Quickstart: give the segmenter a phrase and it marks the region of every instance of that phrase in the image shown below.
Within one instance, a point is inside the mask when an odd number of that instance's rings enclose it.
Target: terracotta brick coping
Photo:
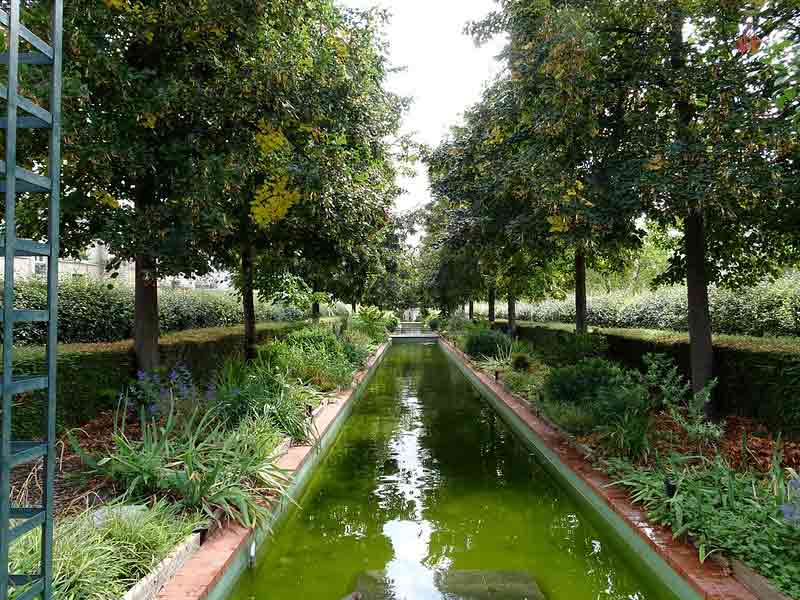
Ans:
[[[254,530],[229,523],[214,532],[198,551],[156,596],[157,600],[202,600],[208,598],[224,597],[230,587],[221,583],[232,584],[246,564],[250,554],[254,552],[267,535],[265,530]],[[314,458],[319,459],[321,453],[316,451],[327,447],[332,443],[344,412],[363,391],[367,379],[379,365],[390,343],[381,345],[369,360],[366,368],[356,374],[350,388],[339,392],[315,411],[314,423],[319,436],[314,446],[292,446],[285,442],[283,455],[277,461],[278,466],[293,473],[290,491],[297,493],[304,484]],[[273,518],[277,518],[285,507],[285,503],[276,509]]]
[[[451,356],[501,402],[581,481],[603,502],[665,562],[702,598],[712,600],[758,600],[757,596],[726,571],[722,565],[714,561],[700,562],[696,548],[683,541],[675,540],[669,528],[648,522],[646,513],[632,503],[624,490],[616,486],[611,487],[612,482],[608,477],[591,466],[567,437],[531,411],[527,402],[512,393],[502,384],[476,368],[467,356],[446,339],[440,339],[440,343],[450,352]]]

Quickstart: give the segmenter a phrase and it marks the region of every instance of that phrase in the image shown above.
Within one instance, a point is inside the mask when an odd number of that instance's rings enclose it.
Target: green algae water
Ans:
[[[673,600],[673,596],[631,565],[631,561],[578,506],[479,395],[437,345],[406,344],[392,347],[299,501],[277,525],[254,569],[244,574],[230,600],[340,600],[380,576],[386,589],[379,597],[400,600],[427,600],[492,597],[537,600],[526,588],[503,587],[503,582],[528,577],[548,600],[620,599],[635,600]],[[496,590],[519,590],[487,596],[451,593],[442,583],[461,575],[481,579]],[[365,592],[363,598],[378,597]]]

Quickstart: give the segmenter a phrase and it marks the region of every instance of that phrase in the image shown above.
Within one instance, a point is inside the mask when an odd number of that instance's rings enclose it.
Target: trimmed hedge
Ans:
[[[767,425],[771,431],[782,431],[795,435],[800,434],[800,343],[790,338],[776,339],[716,336],[714,342],[714,375],[719,382],[715,393],[724,414],[751,417]],[[665,354],[673,358],[686,378],[690,378],[690,357],[688,335],[657,331],[602,329],[607,342],[606,357],[632,368],[644,369],[643,356],[649,353]],[[575,334],[569,326],[557,324],[523,324],[518,327],[518,335],[546,353],[549,348],[570,343]]]
[[[116,408],[118,395],[122,388],[135,376],[136,366],[132,341],[91,344],[59,345],[58,366],[58,390],[57,419],[59,429],[79,426],[89,421],[102,411]],[[207,383],[225,359],[241,355],[244,341],[243,327],[200,329],[162,336],[160,343],[162,366],[167,369],[180,363],[189,368],[201,385]],[[43,391],[16,397],[12,425],[16,439],[35,439],[40,436],[45,400]],[[45,371],[45,353],[42,347],[24,347],[15,349],[14,370],[18,373],[40,373]],[[284,334],[304,323],[271,322],[257,326],[257,336],[259,343]]]
[[[786,275],[777,281],[735,291],[711,287],[709,300],[713,328],[716,333],[756,336],[800,336],[800,273],[795,272]],[[599,327],[632,328],[687,331],[688,306],[686,288],[681,286],[660,289],[636,296],[621,291],[608,294],[591,296],[588,300],[588,323]],[[516,308],[520,321],[575,323],[574,296],[561,301],[550,300],[535,304],[521,304]],[[500,309],[497,316],[506,318],[507,314]]]
[[[124,341],[132,337],[134,314],[134,290],[126,286],[108,286],[108,282],[92,279],[64,280],[59,284],[59,342],[68,344]],[[191,329],[234,326],[243,323],[243,311],[241,301],[234,293],[222,291],[205,291],[162,288],[159,292],[160,326],[162,332],[184,331]],[[18,309],[44,309],[46,305],[46,282],[38,277],[16,281],[15,304]],[[303,313],[291,307],[285,308],[256,302],[256,316],[258,321],[291,321],[303,318]],[[15,327],[16,344],[31,345],[44,344],[46,337],[46,323],[25,323]]]

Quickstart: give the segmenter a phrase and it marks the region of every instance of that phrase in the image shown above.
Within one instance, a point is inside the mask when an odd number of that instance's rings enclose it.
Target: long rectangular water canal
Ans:
[[[338,600],[358,591],[363,599],[384,598],[396,600],[446,600],[491,598],[515,600],[546,598],[550,600],[617,599],[636,600],[671,600],[675,597],[639,566],[640,562],[602,526],[601,519],[585,513],[482,398],[436,344],[393,345],[345,424],[340,435],[297,503],[276,526],[254,568],[245,573],[229,600]]]

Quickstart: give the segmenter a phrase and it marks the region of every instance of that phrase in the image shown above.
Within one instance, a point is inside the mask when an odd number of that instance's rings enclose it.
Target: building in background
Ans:
[[[82,278],[105,279],[110,277],[111,273],[107,269],[111,257],[106,246],[98,243],[87,249],[80,258],[62,258],[59,262],[59,272],[60,278]],[[159,286],[182,289],[190,289],[221,290],[230,288],[230,276],[223,272],[214,272],[206,276],[193,279],[181,277],[171,277],[165,278],[159,282]],[[15,275],[20,278],[31,277],[46,277],[47,271],[47,257],[32,256],[34,257],[16,257],[15,262]],[[117,270],[118,275],[114,283],[122,283],[132,287],[135,282],[135,267],[133,262],[123,262]],[[0,269],[4,269],[4,258],[0,257]]]

